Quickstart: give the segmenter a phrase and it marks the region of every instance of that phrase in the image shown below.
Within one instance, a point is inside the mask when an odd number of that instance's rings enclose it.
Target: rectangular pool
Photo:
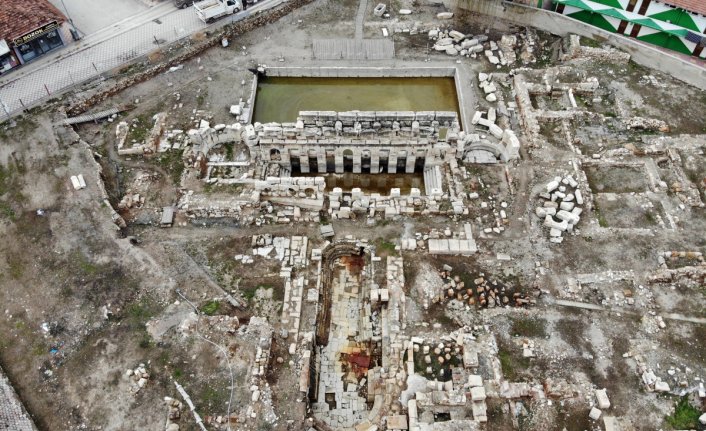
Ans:
[[[461,117],[454,78],[450,77],[374,77],[337,77],[333,78],[305,77],[261,77],[258,82],[253,122],[295,122],[299,111],[335,111],[339,112],[355,110],[368,111],[454,111]]]

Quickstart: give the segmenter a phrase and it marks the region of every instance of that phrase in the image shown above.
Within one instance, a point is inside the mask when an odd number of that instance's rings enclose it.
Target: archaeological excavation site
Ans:
[[[149,51],[0,122],[0,430],[500,431],[521,430],[574,431],[706,430],[706,61],[706,17],[684,12],[692,24],[638,16],[647,0],[437,0],[285,0],[235,19],[225,18],[173,43],[158,43]],[[699,39],[677,33],[684,26],[698,30]],[[657,22],[668,39],[657,44]]]

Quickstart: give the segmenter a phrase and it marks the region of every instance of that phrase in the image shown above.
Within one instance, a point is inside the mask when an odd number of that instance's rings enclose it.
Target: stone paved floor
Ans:
[[[368,416],[366,400],[358,395],[358,384],[344,381],[346,377],[339,357],[341,353],[346,351],[348,347],[355,344],[352,340],[359,333],[360,299],[360,286],[358,278],[353,276],[344,268],[340,268],[338,275],[333,281],[332,312],[329,341],[320,354],[321,362],[320,377],[317,403],[312,405],[315,415],[332,427],[337,429],[352,427]],[[333,394],[336,405],[332,410],[326,400],[326,394]]]

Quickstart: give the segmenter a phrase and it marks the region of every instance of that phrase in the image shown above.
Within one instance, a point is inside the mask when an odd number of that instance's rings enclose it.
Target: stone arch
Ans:
[[[354,153],[352,149],[346,148],[348,149],[344,149],[342,152],[343,157],[348,157],[352,158]]]
[[[304,194],[305,194],[307,198],[313,199],[317,197],[316,196],[317,194],[315,189],[311,187],[308,187],[304,189]]]
[[[477,142],[470,145],[466,150],[466,152],[474,150],[482,150],[487,151],[493,154],[497,158],[504,162],[508,159],[506,151],[503,145],[498,143],[492,143],[488,141],[482,142]]]
[[[269,156],[271,161],[280,161],[281,159],[281,154],[279,149],[273,148],[269,150]]]

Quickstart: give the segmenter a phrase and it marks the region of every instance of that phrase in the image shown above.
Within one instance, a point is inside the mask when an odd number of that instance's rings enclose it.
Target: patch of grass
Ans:
[[[199,92],[196,99],[197,107],[200,108],[205,104],[206,99],[208,95],[208,90],[204,90]]]
[[[160,155],[158,159],[159,164],[170,176],[174,185],[180,185],[181,177],[185,169],[184,163],[182,159],[182,151],[170,150]]]
[[[45,345],[41,342],[37,342],[32,345],[31,353],[36,356],[41,356],[46,354],[48,350]]]
[[[0,201],[0,217],[2,218],[6,218],[12,221],[16,221],[16,215],[14,210],[10,204],[6,202]]]
[[[380,237],[375,240],[376,250],[377,255],[386,255],[397,256],[398,253],[395,249],[395,244],[391,242],[387,241],[384,238]]]
[[[522,381],[524,376],[526,375],[526,371],[530,366],[530,359],[523,357],[519,351],[519,347],[500,338],[498,338],[498,359],[500,360],[502,372],[505,378],[510,381]]]
[[[217,412],[222,410],[229,397],[229,391],[224,389],[218,390],[211,386],[207,386],[200,392],[198,398],[205,411]]]
[[[136,328],[144,328],[144,326],[157,312],[157,305],[151,298],[145,297],[127,306],[125,310],[125,317],[129,326]]]
[[[512,319],[511,334],[509,335],[524,337],[544,338],[547,335],[546,330],[546,320],[542,319],[524,318],[521,318]]]
[[[201,307],[201,312],[208,316],[212,316],[216,314],[217,314],[220,309],[220,302],[216,300],[213,300],[208,302]]]
[[[95,274],[98,270],[98,266],[89,261],[87,257],[79,252],[75,252],[75,258],[79,268],[85,275],[91,275]]]
[[[698,426],[698,419],[701,414],[700,410],[690,404],[687,396],[682,396],[675,405],[675,410],[673,414],[665,417],[665,422],[674,429],[696,429]]]
[[[255,296],[256,292],[259,287],[260,286],[257,287],[243,288],[242,287],[241,292],[243,296],[248,302],[253,300]]]
[[[596,48],[600,48],[602,44],[598,41],[585,37],[580,37],[580,42],[581,46]]]
[[[234,194],[240,194],[243,188],[243,184],[229,184],[209,183],[205,183],[203,189],[204,193],[210,194],[216,192],[222,192]]]
[[[20,180],[19,176],[26,172],[26,168],[23,162],[19,160],[13,155],[14,164],[11,164],[7,167],[0,165],[0,218],[5,218],[14,222],[17,218],[16,206],[27,201],[27,197],[22,194]]]
[[[146,349],[151,347],[153,346],[153,342],[151,336],[145,331],[144,331],[140,340],[138,344],[140,348]]]
[[[598,221],[600,227],[604,228],[608,228],[608,223],[605,217],[601,212],[600,209],[594,199],[594,203],[593,210],[595,214]]]
[[[141,114],[136,117],[136,121],[130,123],[130,126],[126,141],[130,145],[134,139],[138,144],[144,142],[147,138],[152,125],[151,124],[151,116],[148,114]]]
[[[13,279],[17,279],[21,278],[24,273],[24,263],[20,257],[16,254],[12,253],[6,257],[6,262],[8,266],[8,273]]]

